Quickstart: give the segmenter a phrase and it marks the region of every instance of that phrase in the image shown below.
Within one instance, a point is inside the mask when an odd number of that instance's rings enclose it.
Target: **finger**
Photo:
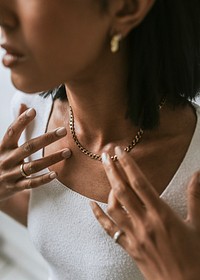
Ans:
[[[26,104],[22,103],[21,102],[19,112],[18,116],[19,116],[27,110],[29,109]]]
[[[35,110],[32,108],[30,108],[19,116],[9,127],[6,132],[1,143],[1,150],[4,149],[10,149],[15,148],[18,146],[18,142],[21,135],[24,130],[29,123],[35,118],[36,114]]]
[[[62,160],[70,158],[71,154],[71,150],[67,149],[60,151],[44,158],[23,164],[23,169],[25,173],[28,177],[29,176],[42,170]],[[9,182],[15,183],[15,182],[23,177],[21,170],[19,166],[17,166],[11,170],[5,175],[4,176],[4,181]]]
[[[200,230],[200,172],[198,172],[194,174],[189,183],[187,191],[188,199],[188,216],[187,218],[193,226],[199,230]]]
[[[71,151],[68,149],[64,149],[66,150],[63,150],[48,156],[41,159],[26,163],[23,165],[23,169],[25,173],[28,176],[38,172],[46,168],[50,167],[50,166],[59,162],[65,159],[66,159],[70,158],[71,154]],[[20,173],[21,175],[21,172]]]
[[[65,136],[66,136],[67,132],[65,127],[61,127],[51,132],[46,133],[43,135],[28,141],[18,148],[11,153],[10,157],[7,158],[4,164],[6,166],[12,166],[17,164],[21,162],[27,157],[39,150],[56,141],[60,139]]]
[[[160,199],[158,194],[152,186],[148,181],[135,162],[131,156],[120,148],[121,147],[116,147],[115,149],[115,153],[117,154],[119,162],[125,173],[129,181],[130,186],[133,190],[135,193],[144,204],[147,208],[156,209],[154,210],[159,211],[162,205],[161,206],[162,203]]]
[[[96,202],[90,202],[90,205],[95,216],[98,221],[103,228],[110,237],[113,238],[116,232],[120,230],[119,229],[115,223],[108,217]],[[126,240],[125,233],[122,233],[117,242],[121,245],[123,246],[126,244]]]
[[[133,229],[131,220],[128,212],[122,206],[118,201],[114,194],[113,190],[111,190],[109,196],[108,200],[108,204],[107,213],[109,216],[119,228],[126,232],[128,229],[128,231],[132,231]]]
[[[55,179],[57,176],[57,175],[54,171],[46,174],[41,175],[36,177],[30,177],[19,181],[16,185],[14,190],[17,191],[21,191],[27,189],[33,189],[39,187],[48,183]]]
[[[107,176],[111,186],[117,198],[121,204],[121,205],[126,206],[125,207],[129,213],[135,217],[140,217],[141,219],[144,215],[146,211],[144,207],[141,203],[134,191],[128,186],[126,182],[119,173],[114,162],[111,159],[107,153],[103,153],[102,156],[102,160],[105,170]]]

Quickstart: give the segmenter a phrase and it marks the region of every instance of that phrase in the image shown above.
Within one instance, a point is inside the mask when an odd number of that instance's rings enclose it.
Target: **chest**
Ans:
[[[48,262],[54,275],[53,279],[96,279],[103,280],[107,279],[116,280],[124,280],[143,279],[134,263],[127,253],[110,238],[101,227],[96,220],[90,208],[88,199],[70,191],[70,189],[62,187],[54,183],[42,188],[34,189],[32,193],[29,214],[29,233],[34,244],[38,250]],[[107,206],[101,205],[105,211]]]
[[[49,169],[58,172],[58,180],[64,185],[68,187],[74,191],[94,200],[101,201],[106,203],[110,190],[110,186],[105,173],[102,163],[91,159],[84,154],[83,155],[70,138],[70,134],[66,138],[46,148],[45,153],[46,156],[61,149],[68,147],[72,150],[72,154],[71,158],[51,166]],[[172,142],[166,140],[155,150],[150,146],[146,147],[142,142],[140,148],[133,150],[132,156],[146,176],[160,195],[167,186],[177,171],[187,151],[187,146],[183,138]]]
[[[68,133],[66,137],[46,147],[44,151],[44,155],[47,156],[53,153],[66,148],[67,147],[71,149],[72,153],[71,158],[60,162],[54,165],[50,166],[50,170],[56,171],[58,174],[58,180],[64,185],[76,192],[88,198],[107,203],[108,195],[110,191],[110,186],[105,173],[102,162],[91,159],[80,151],[74,141],[70,132],[69,127],[65,124],[68,128]],[[195,125],[195,120],[192,126],[188,129],[187,133],[185,133],[170,137],[164,137],[161,139],[154,139],[154,141],[143,140],[132,150],[131,154],[143,172],[159,194],[163,192],[179,168],[185,156],[191,141]],[[48,131],[55,129],[56,127],[63,126],[61,115],[52,114],[49,120],[47,130]],[[59,112],[58,107],[54,112]]]

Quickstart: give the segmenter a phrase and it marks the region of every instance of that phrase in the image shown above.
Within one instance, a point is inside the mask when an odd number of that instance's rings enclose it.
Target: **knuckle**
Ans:
[[[124,196],[126,193],[126,186],[123,184],[119,182],[115,184],[114,190],[117,197],[124,197]]]
[[[13,125],[10,125],[7,130],[7,133],[6,133],[8,137],[12,137],[14,135],[15,131],[13,127]]]
[[[151,241],[149,241],[149,240],[146,233],[146,229],[143,228],[142,230],[141,228],[137,235],[135,239],[134,240],[134,250],[136,254],[136,255],[140,256],[145,253],[146,249]]]
[[[5,190],[6,188],[7,193],[15,193],[19,191],[19,187],[18,189],[17,185],[13,184],[6,184]]]
[[[30,179],[28,179],[26,183],[26,189],[31,189],[33,186],[32,180]]]
[[[0,161],[0,174],[4,172],[8,167],[9,169],[9,162],[8,164],[9,157],[8,157],[5,159]]]
[[[154,229],[155,230],[157,230],[161,232],[164,232],[169,231],[167,230],[171,228],[171,224],[173,227],[173,222],[171,219],[171,217],[168,212],[156,209],[156,211],[152,212],[149,218],[150,218],[151,224],[146,224],[146,230],[148,234],[153,236]]]
[[[34,144],[30,141],[29,141],[25,143],[22,147],[25,152],[32,152],[34,149]]]
[[[146,222],[144,226],[145,230],[145,240],[148,239],[154,239],[155,235],[155,232],[153,227],[152,224],[151,224],[148,222]]]
[[[114,228],[112,222],[111,221],[107,221],[103,224],[105,225],[103,226],[105,231],[110,235],[114,232]]]
[[[24,164],[25,170],[25,172],[28,174],[32,174],[37,172],[37,170],[35,166],[32,162],[27,163],[25,166]]]
[[[18,120],[17,120],[20,125],[22,125],[26,124],[29,119],[29,118],[26,113],[27,112],[22,113],[18,118]]]
[[[49,143],[49,142],[53,142],[55,140],[55,136],[54,133],[48,132],[50,133],[46,133],[45,136],[45,141]]]
[[[147,189],[147,184],[145,184],[144,180],[140,177],[136,177],[138,178],[132,178],[131,182],[130,182],[132,186],[135,186],[133,187],[137,190],[140,190],[141,189],[145,191],[146,187]]]
[[[19,116],[18,119],[18,123],[20,124],[24,124],[25,123],[27,119],[26,114],[23,114]]]
[[[140,256],[146,252],[146,241],[143,239],[141,239],[137,241],[135,245],[135,250],[137,253],[138,258]]]

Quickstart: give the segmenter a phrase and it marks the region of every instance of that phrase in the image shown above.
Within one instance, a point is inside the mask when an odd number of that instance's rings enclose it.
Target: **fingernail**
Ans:
[[[102,163],[106,165],[110,163],[109,162],[110,159],[108,154],[104,152],[104,154],[103,152],[101,157],[102,159]]]
[[[115,148],[115,154],[119,157],[121,157],[124,153],[124,151],[121,147],[117,146]]]
[[[65,158],[70,158],[71,156],[71,150],[68,149],[62,152],[62,157]]]
[[[55,179],[57,176],[56,171],[55,173],[54,171],[50,173],[49,176],[51,179]]]
[[[63,128],[58,128],[56,131],[56,135],[59,136],[65,136],[67,133],[67,131],[65,127],[61,127]]]
[[[26,116],[31,117],[33,117],[35,113],[35,110],[32,108],[28,109],[26,112]]]

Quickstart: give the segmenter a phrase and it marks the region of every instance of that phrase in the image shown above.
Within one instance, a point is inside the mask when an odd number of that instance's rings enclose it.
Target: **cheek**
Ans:
[[[46,11],[42,13],[33,12],[33,10],[28,9],[23,15],[21,29],[22,34],[28,54],[28,61],[20,71],[12,72],[12,79],[16,87],[24,91],[40,91],[55,87],[60,84],[71,80],[90,65],[95,62],[101,52],[105,47],[109,25],[107,20],[103,21],[103,23],[97,18],[88,15],[84,15],[79,13],[73,14],[73,12],[65,13],[58,12],[54,9],[50,9],[46,10],[41,7],[40,10]],[[37,9],[38,11],[38,7],[31,7]]]

